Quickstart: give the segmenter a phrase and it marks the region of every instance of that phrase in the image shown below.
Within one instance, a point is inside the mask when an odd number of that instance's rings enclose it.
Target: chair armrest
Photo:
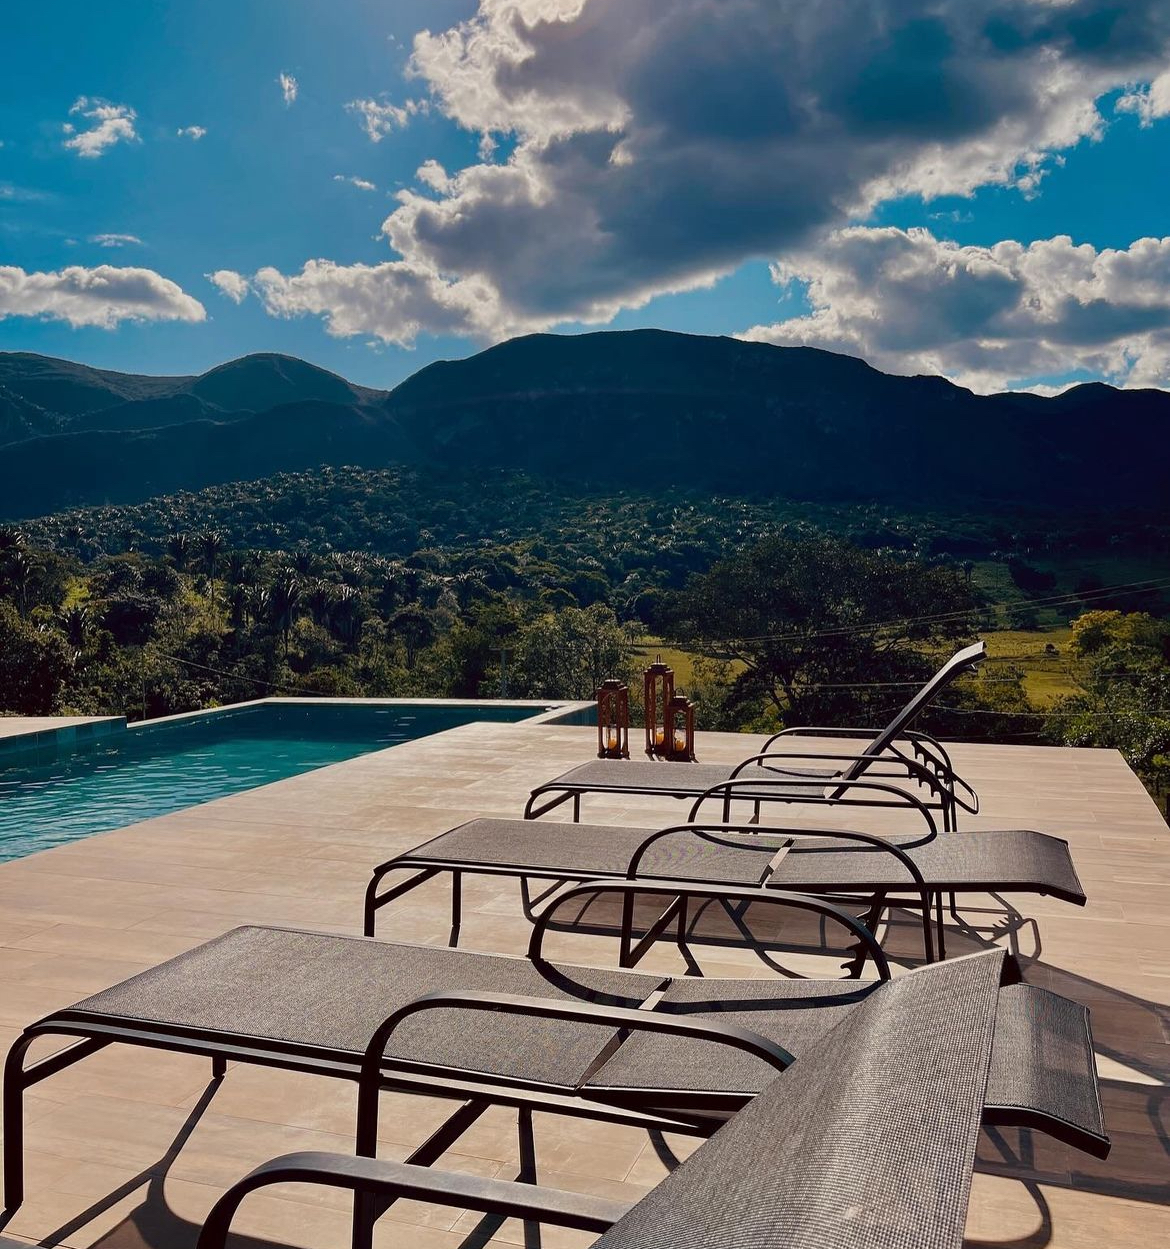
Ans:
[[[663,838],[680,834],[692,834],[700,838],[709,833],[733,833],[743,835],[773,834],[792,838],[811,837],[856,842],[860,849],[889,854],[904,866],[910,879],[907,883],[916,887],[922,902],[924,947],[926,962],[934,962],[934,942],[929,917],[930,892],[919,867],[906,852],[906,845],[899,845],[877,834],[849,830],[784,828],[747,824],[699,824],[694,823],[673,826],[650,833],[636,849],[627,866],[627,880],[654,879],[638,877],[644,856],[651,846]],[[934,838],[928,833],[909,846],[922,845]],[[792,847],[793,854],[800,853],[803,848],[798,845]]]
[[[776,800],[825,805],[833,805],[842,800],[835,796],[816,797],[794,792],[808,787],[808,780],[790,779],[773,774],[765,777],[740,777],[719,782],[710,787],[695,799],[688,814],[687,823],[695,822],[703,803],[713,798],[722,797],[727,804],[743,791],[748,799],[768,800],[760,791],[774,792]],[[919,812],[926,822],[932,836],[937,834],[937,824],[925,803],[915,795],[897,786],[882,782],[862,779],[851,780],[835,777],[826,781],[826,788],[837,790],[865,790],[887,794]],[[792,793],[792,798],[784,799],[785,791]],[[898,803],[884,803],[874,805],[898,805]]]
[[[891,975],[887,958],[880,944],[868,928],[846,911],[826,900],[808,895],[775,889],[658,878],[631,880],[617,880],[608,878],[579,882],[557,893],[535,921],[527,953],[530,961],[546,961],[541,952],[544,934],[556,910],[571,899],[585,896],[610,893],[633,897],[640,895],[659,895],[677,898],[706,898],[724,901],[764,902],[818,913],[845,928],[851,938],[862,944],[873,961],[881,980],[888,980]]]
[[[813,752],[765,752],[745,759],[733,768],[730,779],[737,779],[744,770],[754,764],[767,771],[780,772],[790,771],[793,778],[803,775],[797,768],[787,769],[774,766],[767,761],[807,760],[825,762],[884,764],[887,768],[893,765],[905,769],[905,775],[937,793],[950,793],[949,789],[935,771],[900,754],[890,756]],[[897,776],[902,773],[885,771],[876,775]]]
[[[396,1028],[410,1016],[432,1009],[456,1009],[520,1015],[533,1018],[612,1025],[626,1031],[647,1031],[711,1041],[745,1051],[783,1071],[794,1061],[793,1056],[780,1046],[747,1029],[731,1023],[710,1021],[657,1013],[653,1011],[585,1002],[478,990],[441,990],[419,997],[392,1013],[376,1031],[367,1048],[363,1064],[363,1080],[377,1081],[384,1058],[385,1047]]]
[[[385,1051],[393,1033],[404,1020],[426,1010],[451,1009],[506,1013],[538,1018],[607,1025],[624,1030],[650,1031],[707,1040],[748,1052],[783,1072],[795,1059],[780,1046],[738,1025],[586,1002],[471,990],[453,990],[428,993],[393,1011],[374,1032],[364,1053],[359,1073],[356,1124],[356,1154],[370,1156],[376,1152],[378,1111]]]
[[[224,1249],[231,1222],[246,1196],[268,1186],[291,1183],[317,1184],[390,1199],[409,1198],[435,1204],[525,1219],[593,1232],[603,1232],[620,1219],[629,1207],[594,1196],[569,1193],[528,1184],[435,1170],[399,1162],[318,1152],[302,1152],[282,1156],[261,1165],[224,1192],[207,1217],[197,1243],[197,1249]],[[406,1245],[410,1228],[403,1227],[401,1244]]]

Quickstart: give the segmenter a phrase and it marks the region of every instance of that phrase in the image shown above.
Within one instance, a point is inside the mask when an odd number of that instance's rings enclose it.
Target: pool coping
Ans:
[[[90,746],[96,741],[119,735],[127,729],[127,721],[125,716],[112,716],[5,735],[0,741],[0,767],[12,761],[27,762],[29,756],[50,755]]]
[[[90,747],[96,742],[124,734],[143,734],[196,721],[237,714],[268,705],[341,706],[374,707],[419,706],[474,708],[486,706],[532,709],[536,714],[511,723],[535,726],[554,724],[583,725],[592,723],[596,704],[590,700],[409,698],[356,698],[268,697],[132,722],[124,716],[113,716],[10,734],[0,739],[0,767],[18,763],[23,764]]]

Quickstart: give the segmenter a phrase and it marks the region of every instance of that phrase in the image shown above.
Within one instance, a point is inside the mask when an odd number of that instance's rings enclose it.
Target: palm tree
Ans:
[[[301,599],[301,584],[294,570],[290,568],[284,568],[279,571],[269,593],[269,614],[273,625],[281,631],[285,657],[287,658],[289,647],[289,634],[299,614]]]
[[[66,610],[61,618],[70,645],[79,650],[83,650],[87,641],[92,618],[89,608],[83,604],[75,604]]]
[[[232,586],[239,586],[250,580],[254,566],[248,553],[240,550],[233,550],[228,554],[227,561],[226,579]]]
[[[215,603],[215,572],[218,558],[224,547],[224,536],[219,530],[209,530],[200,535],[199,542],[200,552],[204,567],[208,577],[209,596],[213,607]]]
[[[0,527],[0,557],[4,556],[23,549],[25,545],[25,539],[21,531],[12,526],[4,525]]]
[[[167,551],[176,569],[181,572],[185,569],[190,555],[190,546],[188,536],[179,532],[170,536],[167,545]]]
[[[271,608],[271,596],[269,591],[266,587],[259,585],[253,585],[247,592],[247,610],[254,622],[259,622],[269,617]]]
[[[28,600],[36,567],[22,545],[9,550],[3,565],[5,578],[14,594],[21,617],[27,614]]]
[[[229,620],[233,627],[238,628],[242,626],[246,619],[249,599],[248,592],[242,584],[233,584],[228,595]]]
[[[321,627],[328,627],[337,594],[337,589],[333,584],[322,579],[318,579],[312,584],[305,597],[305,603],[314,622]]]
[[[334,634],[344,645],[352,647],[356,641],[366,614],[364,601],[360,593],[351,586],[343,586],[336,593],[331,609],[329,626]]]

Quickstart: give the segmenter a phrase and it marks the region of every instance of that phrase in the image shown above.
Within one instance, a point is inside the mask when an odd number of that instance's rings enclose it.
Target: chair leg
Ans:
[[[19,1208],[24,1199],[24,1169],[23,1160],[24,1138],[23,1095],[26,1085],[23,1059],[33,1038],[20,1037],[12,1044],[5,1061],[3,1083],[3,1156],[4,1212],[9,1216]]]
[[[452,882],[451,889],[451,927],[448,945],[452,947],[457,946],[461,925],[462,883],[462,872],[454,869],[451,873]]]

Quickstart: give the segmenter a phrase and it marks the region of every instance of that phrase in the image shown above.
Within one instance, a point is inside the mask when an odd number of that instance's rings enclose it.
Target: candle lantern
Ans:
[[[695,706],[684,695],[673,695],[668,705],[666,720],[666,747],[664,757],[670,761],[695,761]]]
[[[596,691],[598,714],[598,758],[629,758],[629,704],[628,687],[618,679],[607,679]]]
[[[645,753],[652,759],[665,757],[668,722],[667,710],[674,693],[674,671],[659,658],[644,671],[644,697]]]

